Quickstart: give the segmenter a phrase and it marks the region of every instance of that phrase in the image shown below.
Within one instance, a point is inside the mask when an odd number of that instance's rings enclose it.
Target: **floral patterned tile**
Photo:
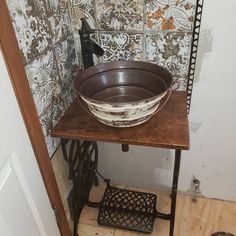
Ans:
[[[60,140],[59,138],[55,138],[50,136],[45,136],[45,140],[48,151],[50,158],[51,158],[59,146],[60,144]]]
[[[92,7],[94,3],[94,0],[70,0],[72,6],[78,6],[76,5],[84,6],[84,8],[87,8],[85,9],[90,10]]]
[[[58,10],[59,4],[59,0],[45,0],[45,6],[47,11],[47,15],[49,15],[53,14]]]
[[[71,21],[69,15],[69,11],[67,10],[61,10],[54,14],[48,19],[49,21],[52,37],[53,44],[60,40],[63,39],[65,39],[72,31]]]
[[[45,0],[45,4],[47,12],[47,14],[48,16],[53,14],[57,12],[61,9],[68,9],[69,5],[69,0]]]
[[[57,73],[56,64],[53,55],[52,51],[48,50],[47,52],[34,60],[30,63],[25,66],[25,68],[29,83],[33,96],[37,111],[40,117],[48,107],[52,103],[53,99],[58,98],[61,92],[60,81],[59,77]]]
[[[67,87],[64,87],[63,91],[62,92],[62,98],[64,102],[65,106],[65,110],[67,110],[72,102],[73,102],[76,97],[76,93],[74,88],[73,81],[70,85],[69,83]]]
[[[37,0],[33,1],[29,0],[7,0],[9,10],[11,15],[19,46],[24,57],[25,61],[27,61],[41,53],[50,45],[51,41],[51,36],[49,28],[48,28],[46,12],[45,11],[45,6],[43,0]]]
[[[87,20],[89,24],[92,29],[96,29],[95,11],[94,10],[95,0],[71,0],[72,6],[71,10],[70,11],[71,18],[74,28],[74,30],[79,30],[81,27],[81,20],[80,20],[82,17],[87,19]]]
[[[71,83],[71,80],[72,76],[77,70],[78,64],[76,56],[76,51],[73,37],[71,36],[64,41],[60,42],[56,44],[54,49],[55,57],[57,62],[58,72],[62,82],[61,87],[62,89],[66,84]]]
[[[183,77],[187,75],[188,71],[190,52],[191,38],[191,34],[187,33],[166,33],[154,34],[148,33],[145,38],[146,54],[146,60],[160,65],[169,70],[173,75]]]
[[[109,0],[111,1],[103,0],[97,0],[96,3],[97,18],[99,23],[100,29],[105,30],[143,30],[143,0]]]
[[[190,31],[192,30],[195,11],[195,7],[196,1],[194,0],[146,0],[145,7],[145,29],[156,30],[181,31]]]
[[[173,77],[174,80],[176,80],[176,86],[174,86],[174,89],[178,91],[186,91],[187,87],[187,77]]]
[[[61,118],[65,111],[66,106],[65,105],[64,101],[62,97],[60,97],[58,98],[53,101],[52,107],[51,105],[51,110],[49,114],[52,118],[52,127],[50,128],[54,128],[54,127],[58,122],[60,118]],[[51,132],[51,129],[50,130]]]
[[[56,125],[60,118],[64,113],[66,108],[65,109],[65,104],[63,99],[60,97],[59,97],[53,101],[53,102],[48,108],[40,117],[40,121],[43,131],[45,137],[45,141],[47,145],[50,156],[52,155],[58,146],[59,144],[59,139],[58,139],[51,137],[50,138],[50,133],[53,127]]]
[[[100,39],[101,47],[105,50],[105,54],[104,55],[101,59],[102,62],[116,61],[119,60],[143,60],[143,36],[142,34],[138,34],[116,33],[102,33],[99,35]]]

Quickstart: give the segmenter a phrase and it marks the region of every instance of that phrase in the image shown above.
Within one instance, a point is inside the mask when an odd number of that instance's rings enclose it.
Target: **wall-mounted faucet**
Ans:
[[[92,40],[90,38],[90,33],[92,33],[95,31],[91,29],[88,23],[85,18],[81,18],[82,23],[82,27],[79,31],[81,43],[82,56],[84,67],[85,69],[89,67],[94,65],[93,56],[94,53],[97,56],[101,56],[104,54],[104,50],[97,44]]]

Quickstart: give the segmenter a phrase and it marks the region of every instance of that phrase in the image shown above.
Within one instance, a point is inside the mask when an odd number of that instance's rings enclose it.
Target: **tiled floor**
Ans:
[[[178,195],[177,203],[176,218],[175,236],[209,236],[213,233],[221,231],[228,232],[236,235],[236,203],[232,203],[223,201],[201,198],[196,198],[194,199],[189,196],[182,195]],[[134,232],[98,226],[96,221],[98,212],[98,210],[93,208],[85,207],[80,218],[79,231],[79,236],[147,236],[147,234],[136,233]],[[149,236],[168,236],[169,225],[168,221],[161,220],[157,219],[155,222],[154,232]],[[168,194],[158,193],[158,209],[159,211],[168,213],[170,205],[170,198]],[[99,201],[103,194],[105,187],[102,186],[92,188],[90,199],[92,201]],[[134,190],[147,191],[143,189],[127,188]],[[156,191],[148,191],[152,193]],[[121,187],[125,186],[118,186]]]

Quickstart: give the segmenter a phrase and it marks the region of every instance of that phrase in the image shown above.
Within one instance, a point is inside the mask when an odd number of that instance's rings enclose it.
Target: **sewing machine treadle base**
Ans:
[[[144,233],[150,233],[153,231],[153,227],[156,216],[156,206],[157,198],[155,194],[133,191],[122,189],[117,188],[112,186],[108,184],[106,189],[102,200],[99,206],[99,212],[97,222],[101,225],[141,232]]]

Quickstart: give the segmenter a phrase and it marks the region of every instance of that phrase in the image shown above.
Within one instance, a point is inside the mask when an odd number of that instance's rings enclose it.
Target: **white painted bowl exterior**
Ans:
[[[81,97],[87,104],[91,113],[102,123],[114,127],[130,127],[138,125],[143,123],[150,119],[158,110],[161,99],[168,93],[166,92],[149,99],[127,103],[119,103],[115,104],[98,101],[95,101],[91,99],[86,98],[82,96]]]

